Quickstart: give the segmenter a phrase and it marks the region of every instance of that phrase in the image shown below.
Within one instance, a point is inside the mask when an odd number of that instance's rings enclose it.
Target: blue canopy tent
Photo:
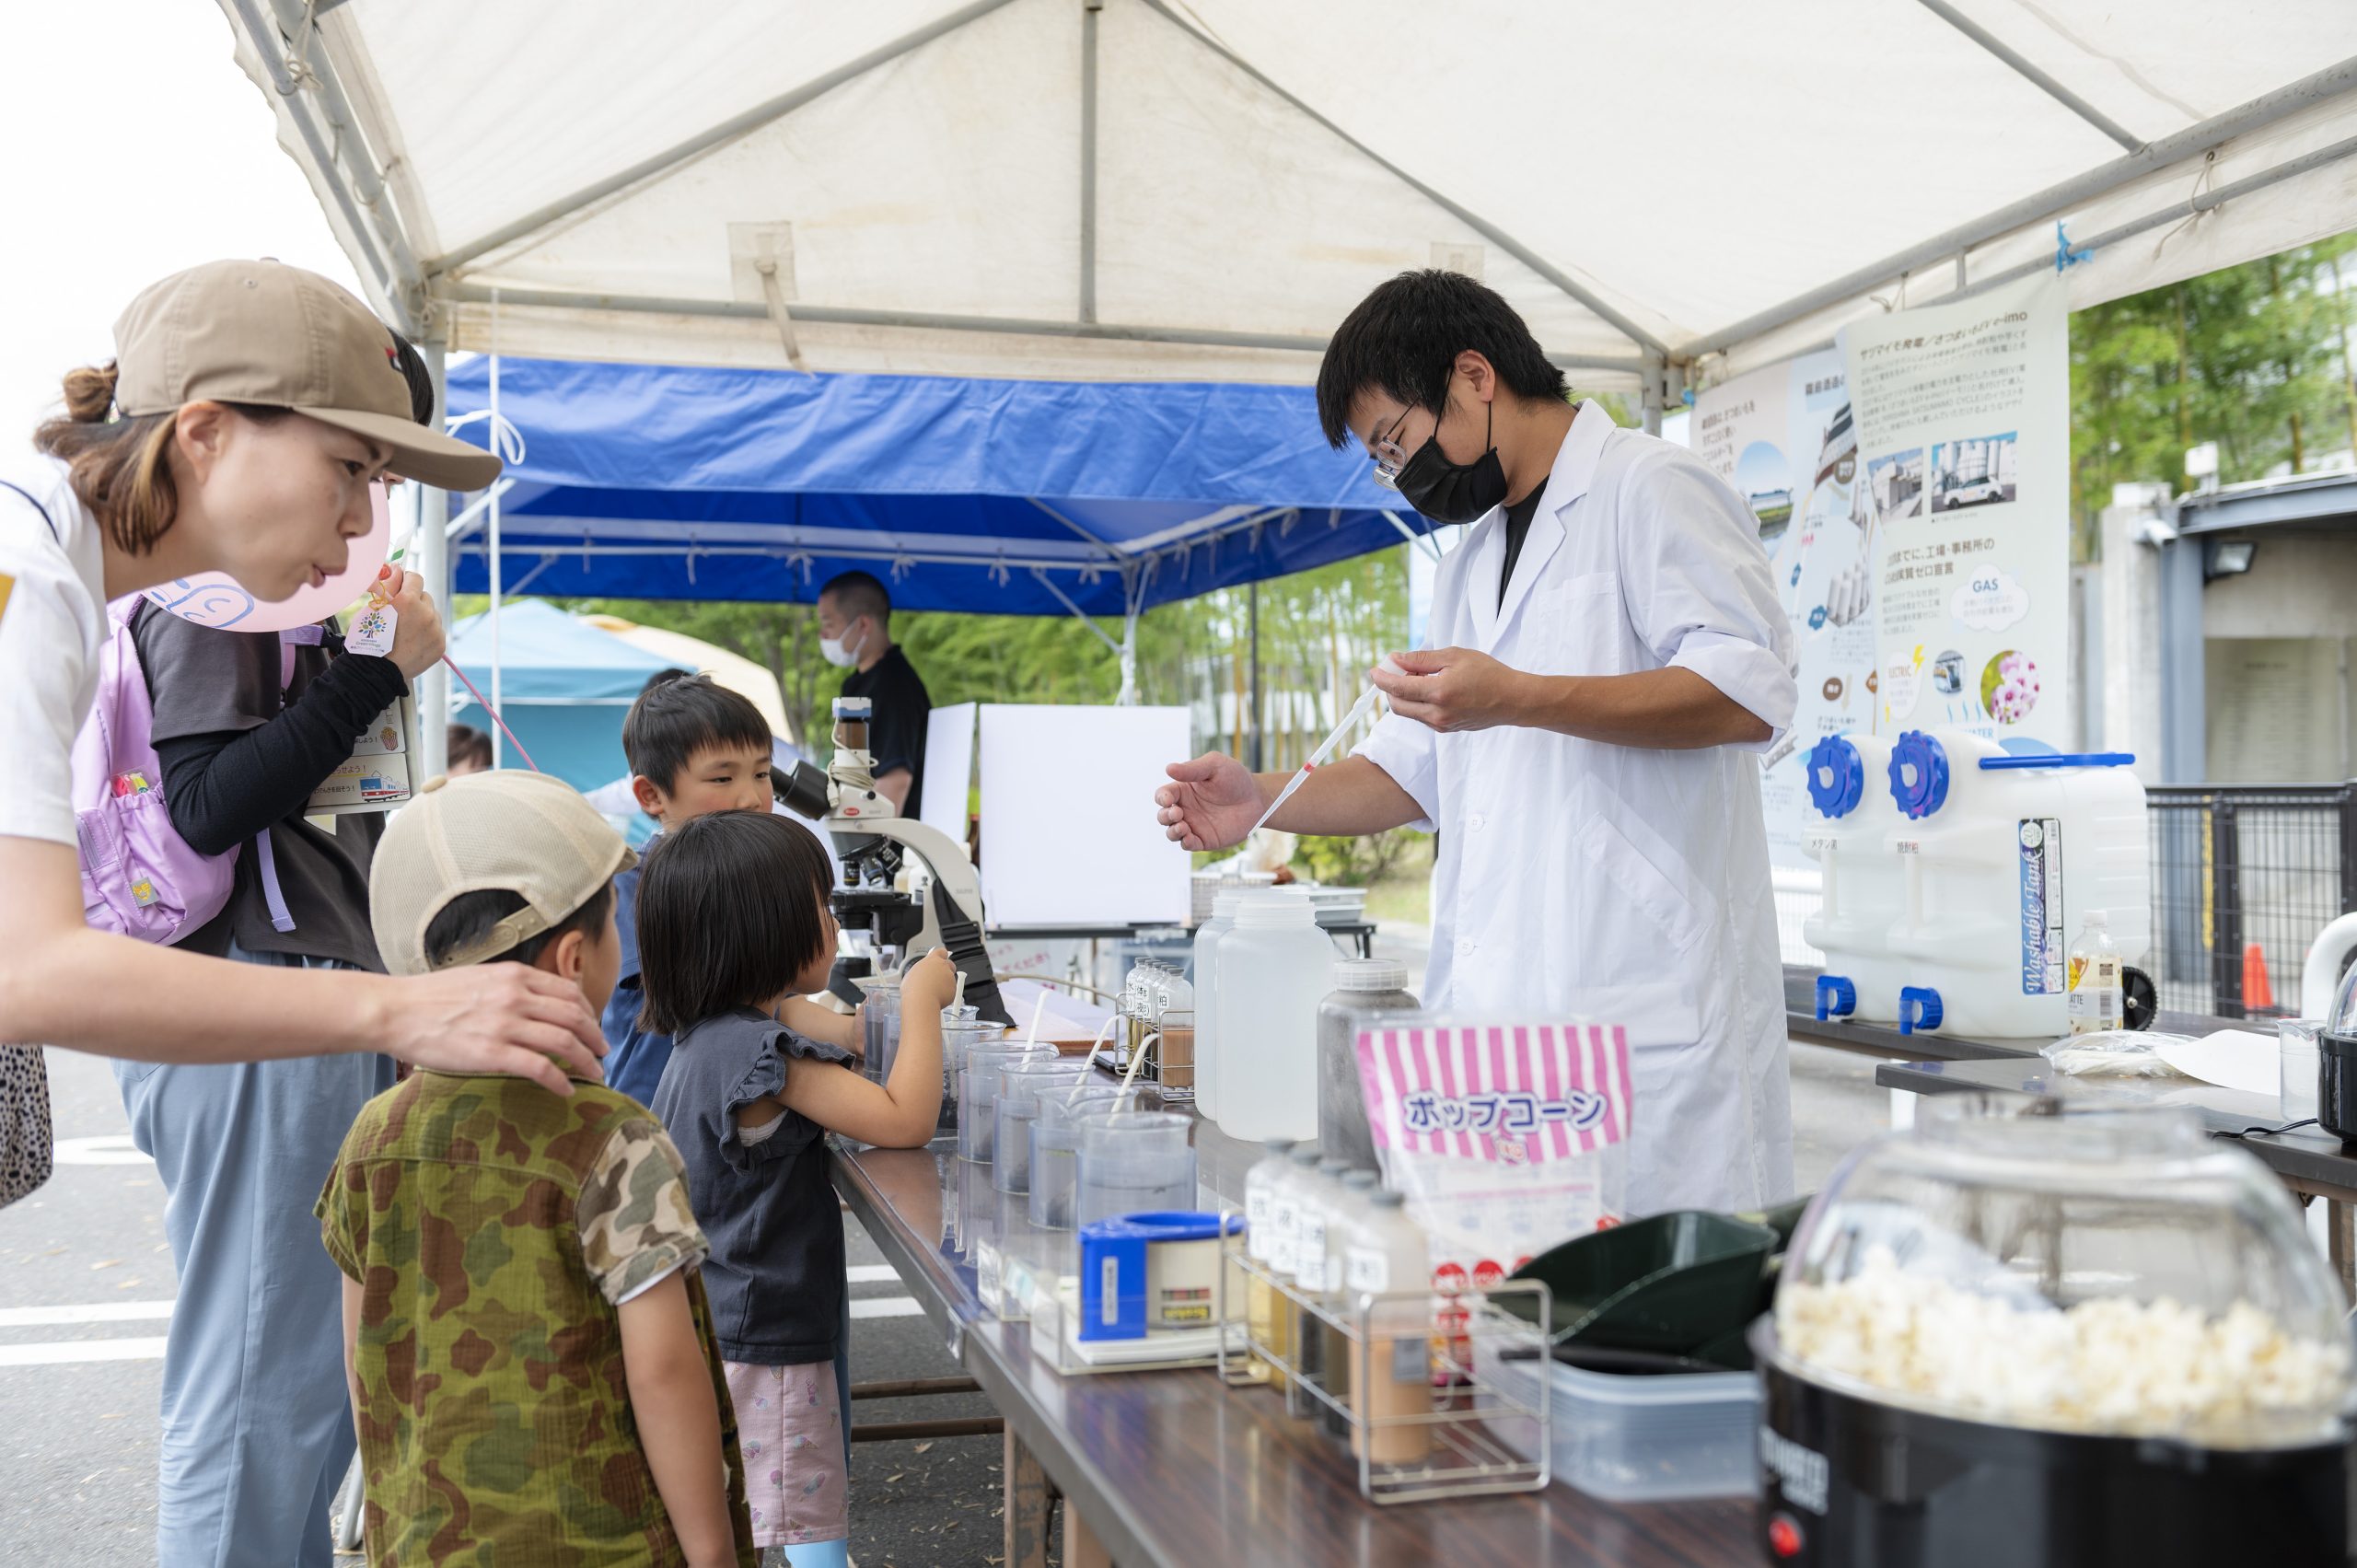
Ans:
[[[527,600],[503,606],[498,629],[501,714],[539,768],[586,792],[628,772],[621,743],[622,719],[648,677],[668,666],[665,661],[545,604]],[[493,694],[493,634],[488,613],[460,621],[450,630],[448,656],[489,699]],[[461,687],[454,692],[450,719],[491,731],[493,723]]]
[[[860,567],[885,578],[901,608],[994,613],[1117,615],[1361,554],[1430,527],[1374,479],[1364,454],[1326,446],[1308,388],[1261,385],[1073,383],[852,375],[502,359],[498,412],[525,445],[502,482],[499,547],[504,591],[551,595],[807,601],[834,573]],[[481,593],[491,587],[486,507],[480,499],[451,523],[454,588]],[[490,410],[492,361],[479,357],[450,370],[449,408],[455,421]],[[461,428],[487,445],[486,420]]]

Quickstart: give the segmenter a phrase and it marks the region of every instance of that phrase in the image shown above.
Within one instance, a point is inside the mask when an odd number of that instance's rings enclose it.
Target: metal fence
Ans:
[[[2301,996],[2301,974],[2309,945],[2324,924],[2357,905],[2357,784],[2323,785],[2236,786],[2156,786],[2149,789],[2154,948],[2147,959],[2165,1009],[2232,1016],[2298,1016],[2324,1008],[2331,998]]]

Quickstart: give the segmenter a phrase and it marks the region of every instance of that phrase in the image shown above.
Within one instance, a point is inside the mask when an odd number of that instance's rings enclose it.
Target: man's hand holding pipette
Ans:
[[[1504,724],[1528,723],[1521,714],[1528,700],[1520,689],[1527,683],[1524,674],[1484,654],[1468,648],[1444,648],[1398,654],[1394,668],[1378,668],[1374,676],[1376,686],[1388,698],[1393,712],[1443,733],[1487,728]]]

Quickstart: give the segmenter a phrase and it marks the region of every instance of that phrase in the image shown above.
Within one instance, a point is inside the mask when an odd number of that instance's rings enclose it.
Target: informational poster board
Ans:
[[[1190,857],[1164,835],[1152,801],[1168,763],[1191,757],[1189,711],[1182,706],[983,705],[980,708],[981,879],[988,920],[993,927],[1184,923],[1190,912]]]
[[[1884,730],[1951,726],[1972,729],[2020,752],[2066,749],[2072,741],[2068,679],[2069,503],[2068,348],[2064,287],[2049,273],[1967,299],[1853,322],[1840,336],[1865,482],[1875,498],[1871,595],[1877,631],[1877,705]]]
[[[1698,393],[1689,428],[1696,453],[1745,497],[1758,517],[1777,593],[1791,626],[1796,658],[1797,707],[1790,731],[1763,759],[1762,800],[1773,865],[1794,871],[1814,867],[1802,850],[1805,753],[1823,736],[1874,728],[1875,626],[1862,589],[1871,572],[1871,534],[1864,510],[1869,493],[1859,482],[1856,437],[1840,352],[1827,350],[1746,374]]]
[[[968,816],[972,782],[978,704],[970,703],[933,708],[929,714],[921,821],[961,844],[967,842]]]

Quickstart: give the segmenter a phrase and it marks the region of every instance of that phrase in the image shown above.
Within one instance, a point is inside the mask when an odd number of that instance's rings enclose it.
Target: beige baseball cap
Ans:
[[[455,778],[429,778],[414,799],[392,817],[375,852],[370,880],[370,916],[381,958],[392,975],[415,975],[482,962],[552,928],[577,912],[618,872],[636,865],[637,856],[598,812],[574,787],[543,773],[498,770]],[[482,940],[435,964],[427,960],[425,932],[436,915],[462,893],[505,889],[524,898],[527,907],[502,919]]]
[[[273,260],[215,261],[171,275],[144,289],[116,321],[117,406],[127,415],[161,413],[201,400],[284,407],[381,444],[393,452],[389,472],[449,490],[479,490],[499,476],[501,460],[485,450],[416,423],[393,335],[360,300],[325,278]]]

